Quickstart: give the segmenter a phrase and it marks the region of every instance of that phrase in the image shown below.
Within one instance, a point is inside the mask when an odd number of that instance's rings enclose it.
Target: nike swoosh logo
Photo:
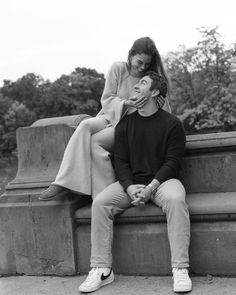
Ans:
[[[108,275],[105,276],[102,272],[101,279],[102,281],[106,280],[111,274],[112,272],[112,267]]]

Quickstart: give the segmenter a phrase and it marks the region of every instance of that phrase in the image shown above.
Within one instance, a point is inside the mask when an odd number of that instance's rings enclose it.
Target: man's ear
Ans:
[[[155,97],[161,92],[157,89],[153,89],[152,92],[152,97]]]

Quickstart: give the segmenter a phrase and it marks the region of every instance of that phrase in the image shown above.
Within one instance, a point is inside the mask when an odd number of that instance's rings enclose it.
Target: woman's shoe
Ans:
[[[44,201],[48,201],[54,199],[55,197],[59,197],[64,195],[68,193],[69,191],[69,189],[53,184],[51,184],[46,190],[42,192],[43,193],[39,196],[39,200]]]

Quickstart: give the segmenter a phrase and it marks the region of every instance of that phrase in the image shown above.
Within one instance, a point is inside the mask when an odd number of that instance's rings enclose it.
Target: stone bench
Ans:
[[[189,207],[191,224],[191,239],[190,254],[191,272],[196,274],[235,275],[235,269],[236,255],[235,251],[236,231],[236,195],[233,191],[228,193],[213,193],[191,194],[187,195],[187,202]],[[167,238],[166,218],[160,208],[151,203],[142,208],[131,207],[115,219],[114,242],[114,269],[116,273],[132,275],[165,275],[171,273],[169,244]],[[80,272],[85,273],[89,270],[90,247],[91,204],[77,210],[75,216],[78,227],[76,232],[78,252],[77,261]]]
[[[191,272],[198,274],[231,275],[236,275],[236,132],[189,136],[187,138],[186,152],[181,173],[181,179],[187,191],[187,202],[189,207],[191,223],[191,234],[190,257]],[[151,203],[142,208],[131,207],[115,219],[114,242],[114,269],[116,273],[143,275],[163,275],[171,273],[170,262],[170,252],[167,238],[166,217],[158,207]],[[83,273],[89,271],[90,241],[91,206],[88,205],[77,210],[75,215],[77,226],[76,236],[78,253],[77,262],[79,270]]]
[[[39,120],[29,127],[19,128],[17,132],[18,155],[19,161],[17,174],[14,180],[10,182],[0,200],[0,274],[8,274],[23,273],[31,275],[53,274],[60,275],[68,275],[87,272],[89,268],[90,244],[90,217],[91,198],[70,194],[64,197],[48,202],[38,202],[38,195],[55,179],[66,145],[76,126],[89,116],[83,115],[65,117]],[[191,238],[190,255],[191,271],[198,274],[236,275],[236,223],[235,219],[236,211],[236,132],[188,136],[185,156],[181,173],[181,179],[187,191],[187,202],[189,206],[191,217]],[[170,274],[170,256],[166,228],[166,220],[161,210],[152,204],[148,204],[145,208],[130,208],[116,218],[114,236],[114,269],[117,273],[130,274]]]

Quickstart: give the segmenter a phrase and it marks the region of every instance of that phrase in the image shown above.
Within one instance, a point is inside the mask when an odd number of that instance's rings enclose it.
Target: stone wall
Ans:
[[[0,274],[8,274],[23,273],[31,275],[53,274],[60,275],[70,275],[87,269],[90,248],[90,205],[84,206],[91,201],[89,197],[74,195],[70,193],[65,197],[49,202],[38,202],[38,196],[55,178],[66,146],[75,128],[88,115],[73,116],[39,120],[31,126],[18,129],[17,133],[18,155],[19,159],[16,177],[9,183],[4,194],[0,197]],[[223,133],[188,136],[186,152],[181,173],[181,178],[192,201],[194,221],[193,231],[194,243],[191,249],[193,265],[199,274],[204,273],[215,268],[219,274],[236,275],[236,183],[235,179],[236,171],[236,132]],[[118,222],[116,236],[120,241],[131,232],[135,234],[133,248],[137,246],[137,241],[144,241],[140,248],[148,246],[145,242],[153,235],[153,239],[161,241],[160,248],[166,248],[167,242],[165,219],[159,213],[148,209],[145,214],[138,215],[136,211],[127,211]],[[131,257],[137,258],[136,262],[129,268],[127,264],[122,265],[118,263],[124,252],[122,246],[128,246],[124,243],[117,244],[115,259],[116,267],[120,273],[130,269],[130,273],[137,274],[137,265],[144,267],[142,274],[148,269],[152,260],[151,256],[147,258],[145,266],[145,255],[140,261],[141,250]],[[156,255],[154,260],[163,266],[160,271],[169,272],[169,254],[167,249],[162,261]],[[129,220],[138,220],[137,225]],[[213,248],[216,254],[210,253]],[[198,263],[199,256],[202,262]]]

